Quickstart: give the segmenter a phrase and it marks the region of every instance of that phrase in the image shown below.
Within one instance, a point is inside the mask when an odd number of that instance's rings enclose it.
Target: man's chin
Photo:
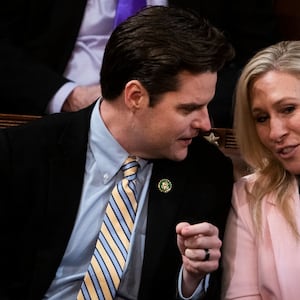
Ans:
[[[182,149],[182,150],[175,153],[173,158],[171,159],[175,161],[180,161],[184,160],[187,156],[188,152],[188,148],[184,148],[186,149]]]

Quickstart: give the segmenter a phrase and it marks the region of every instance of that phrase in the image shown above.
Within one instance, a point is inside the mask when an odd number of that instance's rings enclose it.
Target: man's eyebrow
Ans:
[[[204,104],[190,103],[186,103],[184,104],[180,104],[176,107],[179,109],[188,109],[190,110],[199,109],[204,106]]]

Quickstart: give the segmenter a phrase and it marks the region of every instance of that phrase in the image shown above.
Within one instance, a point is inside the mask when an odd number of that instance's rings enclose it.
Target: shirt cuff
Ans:
[[[178,293],[179,299],[186,300],[193,300],[200,299],[206,292],[208,288],[209,284],[209,282],[210,274],[207,274],[200,282],[198,286],[192,295],[192,296],[187,298],[182,295],[182,278],[183,268],[182,266],[179,274],[178,285]]]
[[[56,112],[61,112],[62,107],[65,101],[74,88],[78,86],[78,85],[73,82],[68,82],[62,86],[57,92],[51,100],[48,105],[46,111],[47,114],[58,113]]]

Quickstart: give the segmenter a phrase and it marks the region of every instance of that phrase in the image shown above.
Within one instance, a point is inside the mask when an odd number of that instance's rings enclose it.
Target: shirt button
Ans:
[[[105,183],[108,179],[109,177],[109,176],[106,172],[103,177]]]

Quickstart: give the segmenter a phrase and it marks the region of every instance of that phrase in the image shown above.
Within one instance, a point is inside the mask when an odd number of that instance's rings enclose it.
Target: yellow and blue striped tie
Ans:
[[[124,177],[114,188],[109,201],[96,245],[94,253],[77,298],[79,300],[92,300],[101,299],[105,300],[114,299],[120,282],[125,264],[130,242],[131,233],[133,228],[135,215],[137,207],[135,182],[137,174],[138,164],[135,157],[128,157],[122,166]]]

